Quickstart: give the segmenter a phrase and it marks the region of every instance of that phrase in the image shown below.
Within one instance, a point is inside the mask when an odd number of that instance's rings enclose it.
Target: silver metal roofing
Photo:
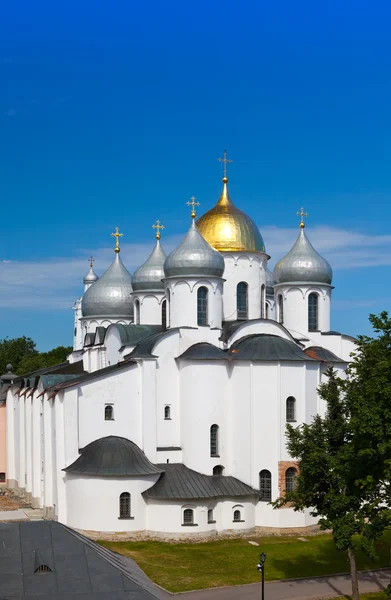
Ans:
[[[270,297],[274,297],[274,281],[272,272],[268,269],[266,269],[266,295]]]
[[[89,271],[85,276],[83,280],[84,285],[85,284],[88,284],[96,282],[99,278],[97,274],[94,271],[92,266],[91,266]]]
[[[164,265],[165,277],[190,276],[196,276],[205,277],[209,276],[218,277],[222,277],[225,266],[224,260],[221,254],[209,245],[198,230],[193,219],[191,226],[182,242],[166,259]]]
[[[229,350],[229,358],[232,360],[261,361],[312,361],[313,359],[303,352],[303,350],[294,342],[272,334],[252,334],[244,337],[235,342]]]
[[[85,293],[82,300],[82,313],[83,317],[114,317],[118,318],[123,317],[128,318],[133,316],[133,304],[131,300],[132,284],[132,277],[123,264],[118,253],[116,253],[114,260],[110,266],[98,281],[92,284]]]
[[[116,327],[119,334],[122,346],[135,346],[144,339],[155,333],[158,333],[164,330],[163,325],[159,325],[133,324],[134,323],[128,325],[116,324]]]
[[[116,436],[108,436],[94,441],[81,450],[81,454],[75,462],[63,470],[69,473],[74,473],[86,475],[105,476],[120,476],[143,475],[150,475],[162,473],[163,470],[152,464],[141,449],[134,443],[128,439]]]
[[[331,267],[327,261],[316,251],[308,239],[303,228],[301,228],[299,235],[294,245],[287,255],[280,259],[274,268],[273,277],[276,284],[285,283],[310,283],[331,284],[333,275]]]
[[[49,600],[132,600],[149,600],[170,598],[169,594],[153,584],[132,559],[114,553],[67,527],[55,521],[37,521],[39,522],[0,523],[0,598],[6,600],[32,599]],[[33,572],[42,564],[51,570],[42,574]]]
[[[157,238],[155,248],[148,258],[145,263],[136,270],[133,275],[132,280],[133,289],[136,291],[149,290],[161,290],[165,288],[162,280],[165,276],[164,271],[164,262],[167,257],[160,244],[160,242]]]
[[[153,486],[144,492],[143,496],[147,498],[163,499],[193,499],[227,497],[242,497],[255,496],[260,493],[251,487],[232,476],[218,476],[206,475],[193,470],[181,463],[157,464],[164,472]]]

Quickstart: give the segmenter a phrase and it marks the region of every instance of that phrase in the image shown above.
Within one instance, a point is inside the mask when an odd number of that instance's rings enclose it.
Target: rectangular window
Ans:
[[[4,483],[6,480],[6,474],[2,472],[0,474],[0,483]]]

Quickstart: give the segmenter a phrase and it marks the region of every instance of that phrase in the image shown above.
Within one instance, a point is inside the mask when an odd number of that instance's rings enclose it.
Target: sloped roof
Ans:
[[[158,358],[152,353],[157,343],[167,335],[179,330],[181,328],[170,328],[170,329],[157,332],[152,334],[140,341],[132,351],[127,355],[124,358],[128,360],[134,359],[149,358]]]
[[[282,338],[276,335],[268,334],[254,334],[243,337],[232,345],[229,351],[229,357],[233,360],[268,361],[310,361],[315,360],[304,353],[299,346],[292,341]]]
[[[171,596],[153,584],[135,563],[131,559],[116,554],[55,521],[41,521],[37,522],[0,523],[0,597],[5,599],[38,598],[45,600],[61,599],[74,600],[128,600],[135,599],[142,600],[165,599]],[[34,572],[42,560],[52,571],[41,574]]]
[[[120,324],[116,324],[116,327],[120,336],[122,346],[135,346],[145,338],[155,333],[161,332],[163,329],[163,325],[151,325],[143,324],[145,325],[135,324],[126,325]]]
[[[14,379],[13,383],[20,383],[24,380],[30,380],[30,387],[33,387],[32,383],[41,375],[56,373],[69,374],[80,374],[84,372],[83,367],[83,361],[82,360],[72,363],[67,361],[59,364],[44,368],[19,376]]]
[[[150,462],[144,453],[135,443],[128,439],[117,436],[108,436],[94,441],[81,450],[81,455],[69,466],[63,469],[63,471],[87,475],[104,476],[119,476],[150,475],[162,473],[162,470]]]
[[[191,346],[181,355],[177,358],[184,360],[228,360],[228,353],[220,349],[212,344],[205,342],[200,342],[202,343],[197,343]]]
[[[260,493],[236,478],[231,476],[222,476],[206,475],[193,470],[181,463],[166,463],[156,465],[164,471],[157,482],[150,488],[143,493],[143,497],[158,499],[193,499],[227,497],[242,497],[255,496]]]
[[[293,340],[291,333],[281,324],[274,320],[270,319],[259,318],[259,319],[238,320],[228,321],[223,322],[222,327],[222,333],[220,339],[225,342],[229,342],[228,341],[238,329],[245,325],[258,324],[256,323],[262,324],[269,323],[275,326],[277,325],[283,331]]]
[[[340,363],[347,362],[336,356],[333,352],[327,349],[320,346],[312,346],[305,349],[304,352],[313,359],[328,363]]]

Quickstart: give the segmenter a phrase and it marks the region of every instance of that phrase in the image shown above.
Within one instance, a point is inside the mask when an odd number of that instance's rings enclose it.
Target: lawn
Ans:
[[[237,585],[259,582],[261,577],[256,568],[260,552],[266,552],[265,576],[266,580],[274,580],[327,575],[350,571],[346,553],[337,551],[330,535],[324,534],[303,538],[271,537],[250,539],[260,544],[257,548],[244,539],[226,539],[204,543],[173,543],[149,541],[141,542],[99,542],[114,551],[132,557],[153,581],[172,592],[187,591],[212,587]],[[378,560],[374,562],[358,551],[357,566],[359,570],[390,566],[391,530],[388,530],[378,545]]]

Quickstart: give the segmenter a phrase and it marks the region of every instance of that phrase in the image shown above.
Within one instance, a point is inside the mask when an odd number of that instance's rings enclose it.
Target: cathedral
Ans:
[[[190,200],[191,224],[181,244],[167,256],[162,246],[160,221],[155,224],[156,243],[148,259],[131,276],[122,260],[118,227],[115,234],[114,262],[99,279],[92,266],[84,279],[84,295],[74,304],[74,350],[65,363],[12,379],[6,394],[7,484],[22,491],[34,507],[42,507],[46,516],[81,531],[127,534],[134,532],[179,537],[248,531],[258,527],[273,530],[303,528],[316,524],[308,512],[298,513],[287,507],[276,510],[269,504],[294,486],[298,467],[286,449],[285,424],[302,425],[326,409],[317,392],[330,364],[343,376],[356,340],[349,336],[330,330],[332,268],[315,249],[306,234],[304,209],[299,210],[298,238],[289,252],[269,272],[267,251],[261,233],[253,220],[236,206],[229,195],[225,153],[221,195],[216,205],[197,219],[195,197]]]

